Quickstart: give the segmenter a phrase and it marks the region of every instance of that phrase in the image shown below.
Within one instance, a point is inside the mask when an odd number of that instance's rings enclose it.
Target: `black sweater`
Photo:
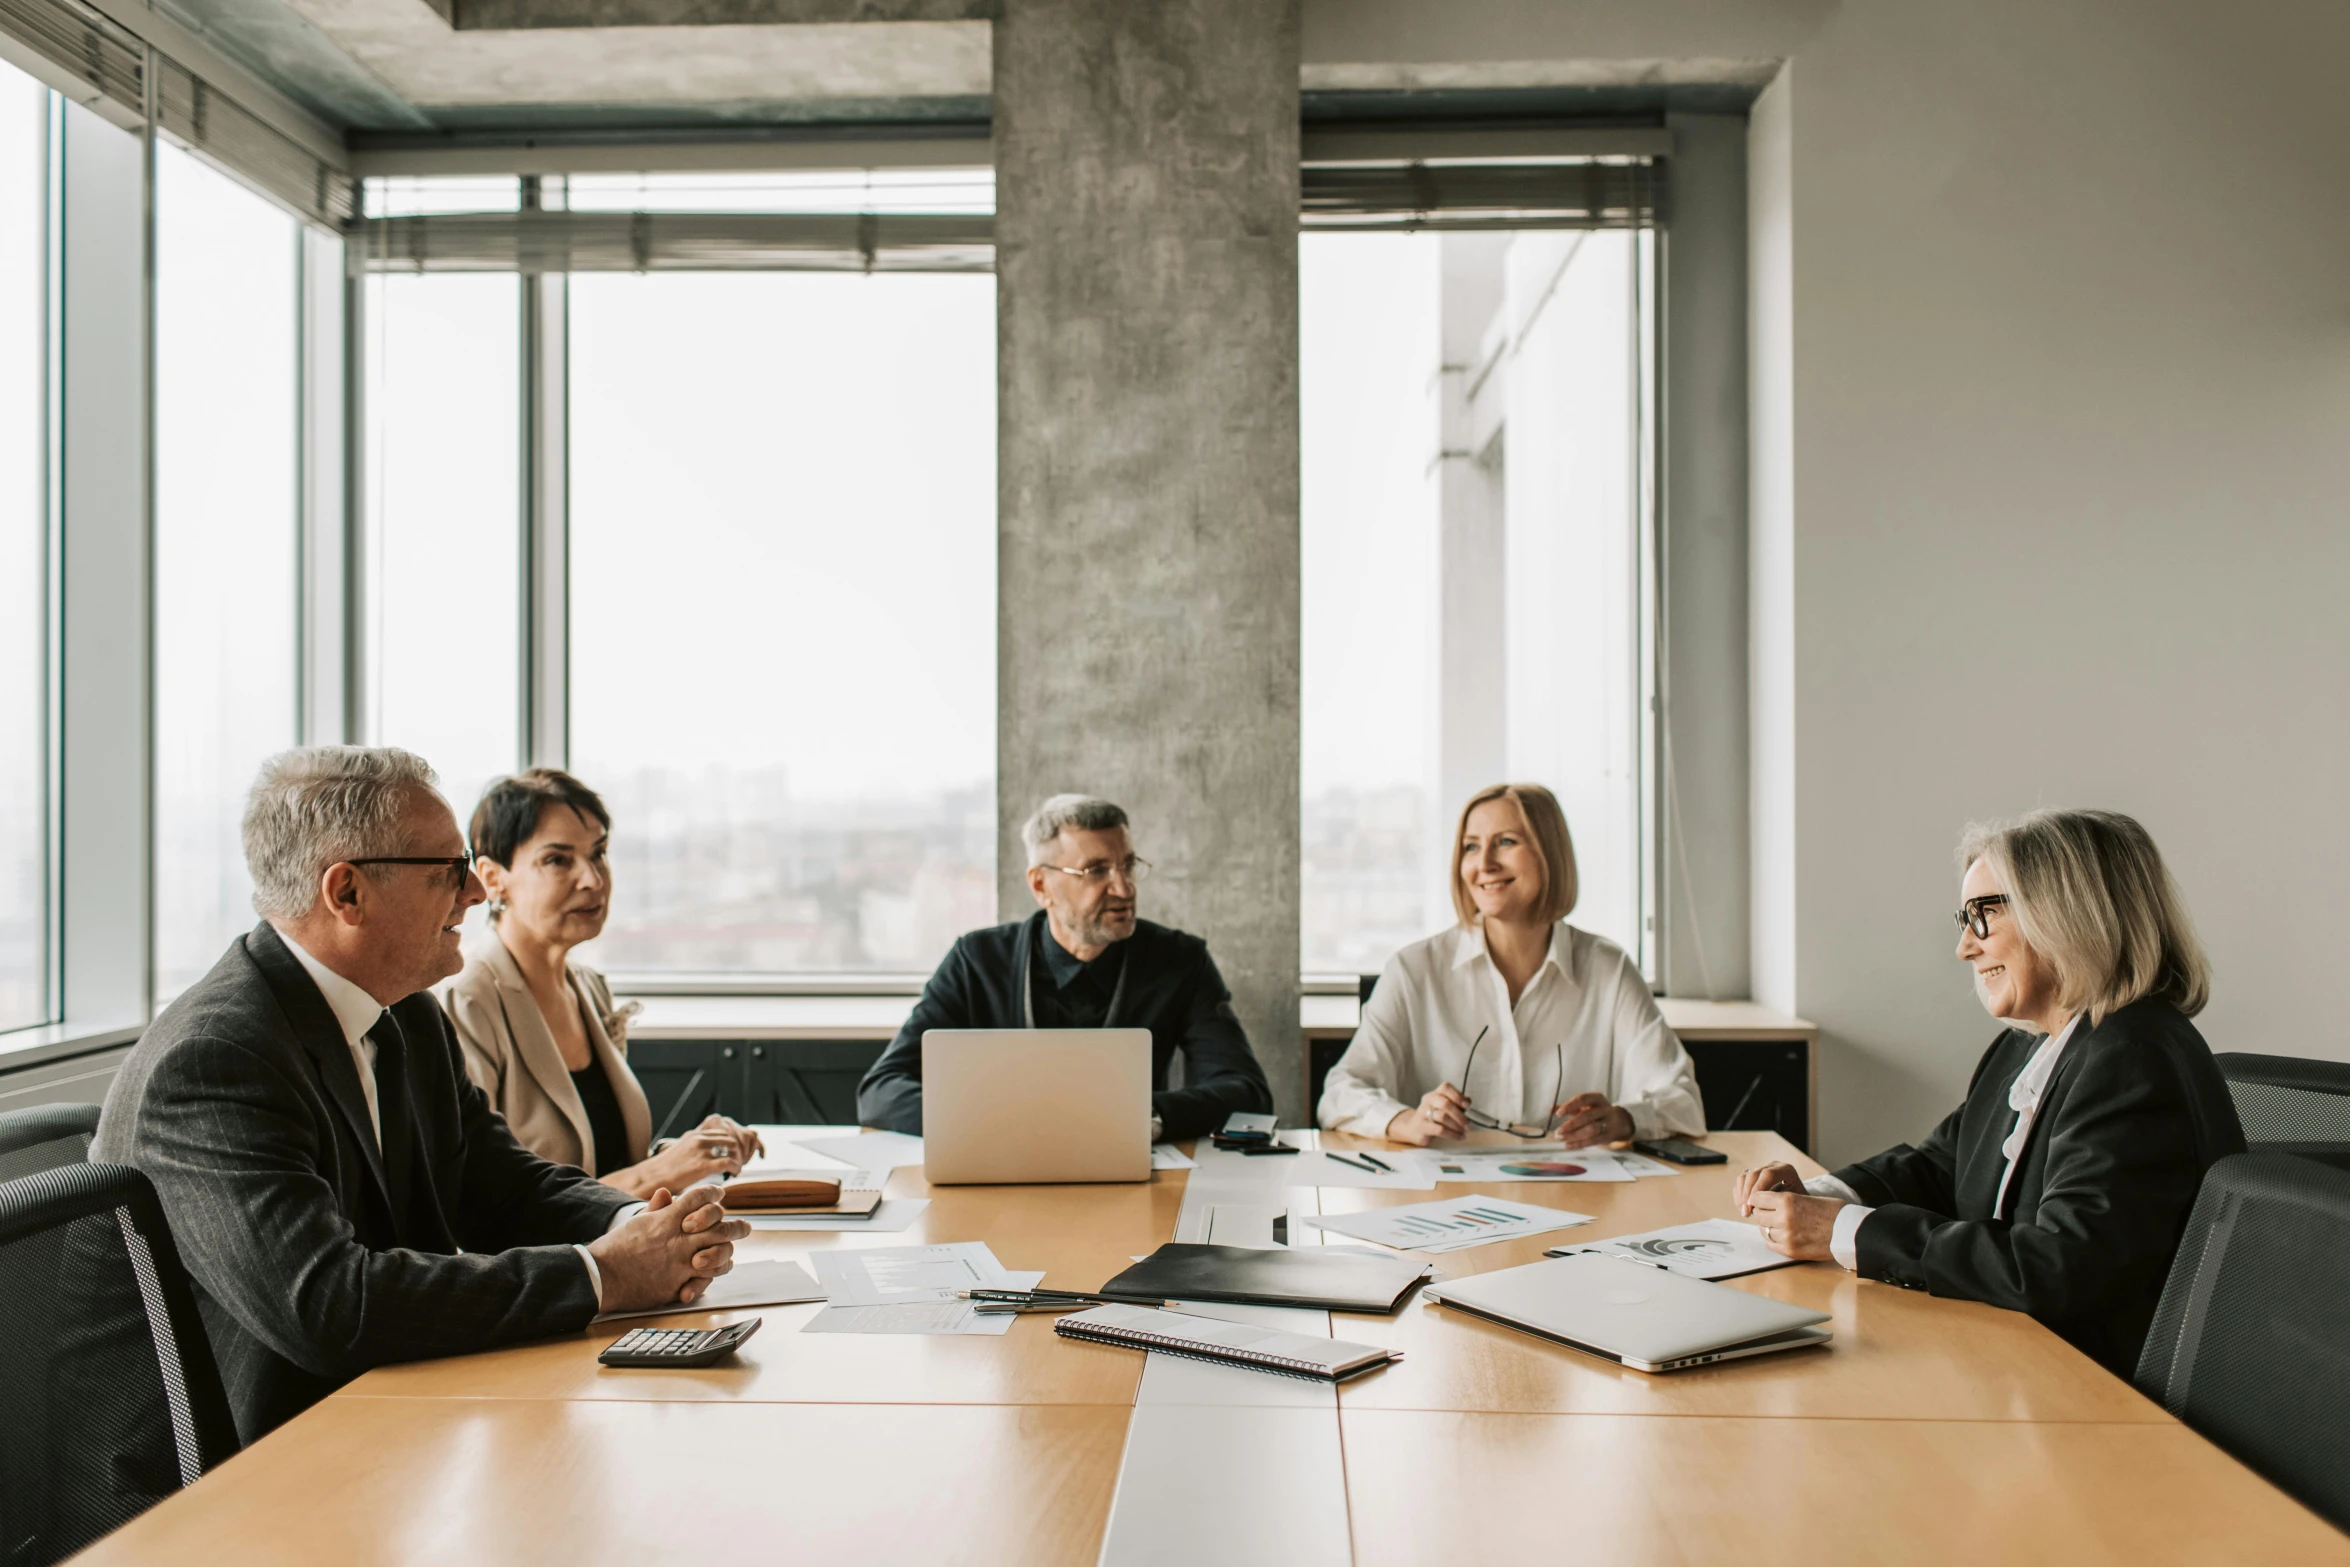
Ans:
[[[2005,1160],[2001,1149],[2016,1120],[2008,1092],[2043,1041],[2023,1029],[2001,1033],[1978,1065],[1966,1101],[1915,1147],[1902,1145],[1834,1173],[1876,1210],[1857,1231],[1858,1272],[1867,1277],[2027,1312],[2119,1375],[2131,1376],[2205,1169],[2246,1146],[2229,1092],[2201,1034],[2167,1002],[2144,998],[2076,1031],[2058,1058],[2010,1184],[2005,1217],[1992,1218]]]
[[[1203,940],[1141,919],[1133,933],[1061,990],[1041,948],[1052,941],[1043,910],[1026,920],[974,931],[960,938],[937,968],[904,1026],[858,1086],[858,1115],[863,1125],[917,1134],[922,1130],[921,1039],[928,1029],[1103,1026],[1148,1028],[1153,1038],[1153,1108],[1170,1140],[1197,1136],[1217,1128],[1233,1111],[1271,1111],[1270,1088],[1231,1006],[1231,997]],[[1104,1001],[1111,989],[1120,989],[1113,1016],[1083,1017],[1097,990]],[[1167,1089],[1169,1065],[1178,1049],[1185,1055],[1186,1087]]]

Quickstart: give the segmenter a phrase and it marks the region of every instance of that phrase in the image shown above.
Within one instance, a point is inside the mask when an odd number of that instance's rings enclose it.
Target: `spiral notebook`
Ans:
[[[1325,1381],[1338,1381],[1401,1359],[1400,1351],[1145,1307],[1111,1304],[1059,1319],[1054,1330],[1059,1336],[1165,1353]]]

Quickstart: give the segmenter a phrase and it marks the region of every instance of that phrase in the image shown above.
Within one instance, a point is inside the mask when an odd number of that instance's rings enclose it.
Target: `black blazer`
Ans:
[[[572,1245],[600,1237],[627,1196],[523,1150],[464,1071],[458,1046],[434,997],[421,991],[391,1008],[397,1038],[381,1023],[374,1032],[382,1138],[380,1157],[347,1039],[317,985],[266,922],[233,943],[213,970],[162,1012],[129,1055],[109,1092],[90,1158],[138,1167],[154,1184],[191,1278],[243,1441],[250,1442],[367,1369],[390,1362],[467,1352],[582,1329],[597,1311],[592,1282]]]
[[[2246,1146],[2230,1094],[2199,1031],[2169,1003],[2144,998],[2076,1031],[2060,1055],[2010,1184],[2004,1218],[1992,1218],[2005,1160],[2001,1148],[2016,1121],[2008,1093],[2042,1041],[2023,1029],[2002,1032],[1978,1064],[1966,1101],[1915,1147],[1902,1145],[1834,1173],[1877,1211],[1857,1231],[1858,1271],[1865,1276],[2027,1312],[2120,1376],[2131,1376],[2205,1169]]]
[[[1230,995],[1203,940],[1141,919],[1126,943],[1124,989],[1111,1026],[1149,1028],[1153,1041],[1153,1107],[1169,1139],[1189,1138],[1216,1129],[1232,1111],[1263,1112],[1273,1109],[1269,1085],[1231,1006]],[[922,1130],[921,1039],[926,1029],[1025,1028],[1024,989],[1048,920],[1042,910],[1026,920],[973,931],[960,938],[932,975],[905,1025],[859,1084],[858,1113],[863,1125],[917,1134]],[[1186,1057],[1186,1087],[1168,1090],[1169,1064],[1179,1049]]]

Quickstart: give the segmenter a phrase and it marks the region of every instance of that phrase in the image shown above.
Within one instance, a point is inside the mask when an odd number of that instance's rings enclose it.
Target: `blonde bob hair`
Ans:
[[[1513,803],[1525,824],[1529,843],[1543,869],[1542,887],[1530,915],[1545,925],[1564,919],[1578,901],[1579,883],[1575,853],[1564,813],[1552,792],[1538,784],[1497,784],[1478,791],[1463,807],[1456,830],[1451,893],[1461,926],[1474,928],[1480,917],[1460,869],[1470,815],[1481,805],[1500,799]]]
[[[2086,1013],[2092,1028],[2111,1012],[2152,995],[2191,1018],[2208,999],[2208,964],[2176,886],[2148,832],[2132,817],[2108,811],[2043,809],[2009,822],[1970,825],[1957,850],[1962,873],[1978,861],[1986,864],[2025,945],[2055,970],[2058,1004],[2069,1013]]]

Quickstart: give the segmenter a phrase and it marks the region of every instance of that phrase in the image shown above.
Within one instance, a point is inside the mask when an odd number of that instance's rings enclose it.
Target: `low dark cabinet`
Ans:
[[[884,1047],[882,1040],[718,1040],[636,1039],[629,1044],[629,1060],[649,1100],[654,1137],[676,1136],[715,1112],[745,1123],[855,1124],[856,1085]]]

